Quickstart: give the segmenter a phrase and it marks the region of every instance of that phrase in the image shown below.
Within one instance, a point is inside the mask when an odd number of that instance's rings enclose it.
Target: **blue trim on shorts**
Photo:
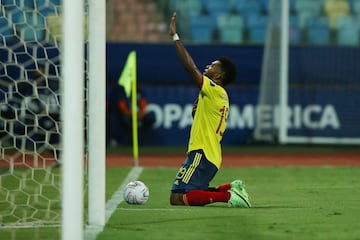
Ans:
[[[207,190],[211,181],[214,177],[218,170],[216,166],[207,160],[206,156],[202,150],[194,150],[189,153],[186,159],[182,164],[178,171],[173,183],[171,190],[172,193],[185,193],[194,190]]]

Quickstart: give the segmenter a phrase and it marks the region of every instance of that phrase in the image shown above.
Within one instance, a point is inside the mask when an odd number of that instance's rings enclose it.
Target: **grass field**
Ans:
[[[215,185],[228,182],[237,178],[243,179],[247,184],[247,189],[252,198],[253,209],[239,209],[227,208],[225,204],[218,203],[204,207],[183,207],[169,206],[168,201],[169,189],[176,170],[175,168],[146,168],[139,178],[148,184],[151,194],[149,201],[144,206],[133,206],[125,203],[121,203],[111,218],[104,231],[98,236],[98,240],[124,239],[282,239],[360,239],[360,224],[359,220],[360,212],[360,184],[359,180],[360,169],[348,167],[276,167],[266,168],[259,167],[255,168],[230,168],[222,169],[214,180]],[[115,168],[110,172],[117,172]]]
[[[209,239],[213,240],[246,239],[325,239],[360,239],[360,167],[330,167],[256,167],[222,168],[214,180],[213,185],[226,183],[238,178],[242,179],[246,184],[252,200],[253,208],[249,209],[241,209],[227,208],[226,204],[219,203],[202,207],[194,207],[170,206],[168,202],[170,186],[178,168],[145,168],[139,178],[147,184],[150,190],[150,200],[144,205],[129,205],[123,202],[114,211],[103,231],[97,236],[97,240],[130,239],[169,239],[173,240],[188,239]],[[33,229],[0,229],[0,239],[60,239],[60,228],[35,228]],[[107,199],[112,198],[113,193],[117,192],[131,168],[108,168],[107,173]]]

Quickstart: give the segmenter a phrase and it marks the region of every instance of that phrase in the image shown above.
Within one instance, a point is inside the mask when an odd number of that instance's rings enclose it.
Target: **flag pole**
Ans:
[[[137,108],[138,110],[137,103],[137,72],[136,53],[135,51],[131,51],[128,56],[125,65],[121,74],[118,81],[119,85],[123,86],[127,97],[131,97],[131,102],[132,124],[132,131],[133,147],[133,151],[134,165],[139,166],[138,138],[138,113]]]
[[[135,55],[132,59],[133,63],[132,74],[134,78],[133,77],[132,84],[132,124],[133,144],[133,150],[134,164],[136,167],[139,166],[139,162],[138,141],[138,113],[137,108],[138,110],[137,101],[137,80],[136,82],[137,76],[137,70],[136,65],[137,67],[136,58],[136,53],[134,50],[134,55]]]

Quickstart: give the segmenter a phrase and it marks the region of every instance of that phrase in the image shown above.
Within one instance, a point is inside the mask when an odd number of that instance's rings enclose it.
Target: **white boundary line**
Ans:
[[[140,167],[133,167],[132,169],[122,183],[115,193],[112,195],[111,199],[107,201],[106,205],[105,214],[105,226],[111,216],[114,212],[119,204],[124,200],[123,195],[123,190],[126,184],[131,181],[137,180],[141,174],[144,168]],[[87,225],[85,229],[84,235],[84,239],[89,240],[96,240],[97,235],[103,231],[104,226],[91,226]]]

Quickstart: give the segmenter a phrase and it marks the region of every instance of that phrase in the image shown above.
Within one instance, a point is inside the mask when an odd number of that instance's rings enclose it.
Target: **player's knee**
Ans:
[[[183,194],[179,193],[171,193],[170,198],[170,204],[173,205],[185,205],[184,201],[183,200]]]

